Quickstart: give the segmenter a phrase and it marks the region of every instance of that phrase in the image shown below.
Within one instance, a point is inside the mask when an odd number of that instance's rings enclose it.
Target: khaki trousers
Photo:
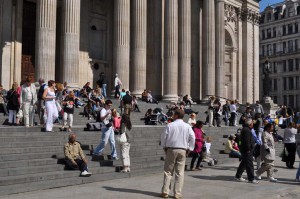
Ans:
[[[180,149],[168,149],[166,155],[165,163],[164,168],[164,181],[162,189],[162,193],[164,193],[169,194],[169,193],[171,186],[171,181],[174,171],[175,171],[174,193],[175,198],[176,197],[181,197],[182,195],[182,189],[184,182],[184,173],[186,157],[186,150]]]
[[[261,166],[257,171],[256,174],[260,176],[262,174],[265,172],[267,172],[267,177],[269,178],[273,177],[274,169],[273,170],[274,166],[274,161],[268,160],[264,160],[264,161]]]

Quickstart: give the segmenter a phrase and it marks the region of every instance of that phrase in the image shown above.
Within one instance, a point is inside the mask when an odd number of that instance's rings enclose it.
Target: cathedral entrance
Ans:
[[[36,24],[36,3],[31,2],[27,1],[24,1],[23,8],[23,15],[22,36],[22,61],[21,76],[22,80],[26,79],[28,77],[32,77],[34,80],[35,74],[35,46]]]
[[[226,29],[225,34],[225,54],[224,79],[224,97],[228,99],[236,99],[236,85],[237,79],[236,81],[237,75],[237,51],[234,45],[233,38],[232,40],[232,35]]]

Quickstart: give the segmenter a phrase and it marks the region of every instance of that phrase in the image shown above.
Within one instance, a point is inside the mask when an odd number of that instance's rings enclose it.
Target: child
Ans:
[[[204,161],[208,162],[208,165],[211,166],[216,165],[218,161],[215,159],[211,158],[211,155],[210,151],[211,147],[211,142],[212,140],[210,136],[207,136],[205,143],[206,151],[206,156],[204,160]]]

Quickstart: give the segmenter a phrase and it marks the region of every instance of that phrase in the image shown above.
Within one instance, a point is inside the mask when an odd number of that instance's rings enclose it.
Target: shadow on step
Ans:
[[[131,193],[145,195],[152,196],[156,197],[159,196],[159,193],[155,192],[145,191],[133,189],[121,188],[118,187],[118,188],[111,187],[105,186],[102,187],[109,191],[122,192],[127,193]]]

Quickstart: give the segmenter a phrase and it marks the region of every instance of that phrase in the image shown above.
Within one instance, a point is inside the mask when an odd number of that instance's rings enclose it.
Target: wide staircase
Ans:
[[[77,139],[81,144],[89,160],[88,166],[93,175],[87,178],[79,177],[80,172],[65,169],[63,162],[63,145],[67,142],[69,133],[59,131],[59,126],[55,126],[55,133],[49,133],[41,132],[41,127],[33,127],[29,128],[21,127],[0,126],[0,185],[0,195],[4,195],[23,192],[89,183],[100,181],[122,178],[126,178],[139,175],[146,175],[154,173],[162,173],[164,161],[164,153],[160,145],[160,135],[164,128],[164,125],[149,126],[145,126],[140,119],[149,108],[162,107],[165,109],[165,103],[151,104],[140,102],[141,113],[132,113],[132,121],[134,126],[132,130],[133,138],[130,151],[131,163],[131,173],[125,173],[115,172],[120,170],[122,164],[120,160],[115,161],[109,159],[110,147],[106,146],[104,159],[93,161],[90,152],[91,146],[96,147],[100,141],[101,137],[101,132],[97,131],[83,131],[86,123],[91,121],[79,114],[84,109],[76,109],[74,116],[74,126],[73,130],[77,135]],[[211,151],[212,157],[217,159],[219,164],[234,161],[238,163],[238,159],[229,158],[227,154],[220,153],[224,148],[223,143],[227,141],[227,136],[236,132],[239,127],[205,127],[205,131],[208,136],[211,136],[213,141]],[[194,105],[193,110],[199,112],[197,119],[205,120],[206,106]],[[277,144],[278,152],[282,150],[282,144]],[[0,122],[4,122],[5,118],[1,113]],[[118,101],[114,101],[114,106],[118,108]],[[118,155],[120,154],[119,147],[117,144]],[[188,167],[191,159],[187,159]],[[206,163],[202,163],[206,167]]]

